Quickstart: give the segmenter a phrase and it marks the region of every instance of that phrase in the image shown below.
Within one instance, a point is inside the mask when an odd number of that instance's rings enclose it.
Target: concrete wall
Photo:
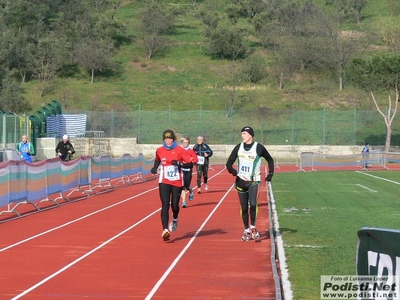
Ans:
[[[58,143],[58,139],[54,138],[39,138],[37,139],[36,150],[36,160],[43,160],[56,157],[56,154],[55,149]]]
[[[145,157],[150,158],[154,157],[156,149],[162,145],[158,144],[137,144],[137,138],[106,138],[102,140],[102,149],[94,149],[94,143],[93,138],[77,139],[71,138],[70,141],[73,145],[78,155],[91,155],[95,156],[99,155],[100,150],[102,155],[110,155],[114,157],[119,157],[126,153],[136,156],[142,153]],[[349,146],[331,146],[327,145],[321,146],[293,145],[265,145],[267,149],[274,158],[297,158],[301,152],[311,152],[338,155],[342,155],[357,154],[361,152],[363,145]],[[54,138],[41,138],[37,140],[37,160],[41,160],[55,157],[55,149],[59,140]],[[226,160],[235,145],[215,145],[209,144],[214,153],[213,158],[213,162],[221,162]],[[372,147],[370,149],[383,151],[383,146]],[[399,152],[398,147],[392,147],[391,152]]]

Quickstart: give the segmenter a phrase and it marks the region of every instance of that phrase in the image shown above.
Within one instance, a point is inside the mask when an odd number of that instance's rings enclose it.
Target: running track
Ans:
[[[261,186],[257,226],[262,236],[258,241],[241,242],[243,230],[237,193],[233,188],[234,178],[221,166],[214,166],[209,175],[210,190],[200,195],[196,193],[194,199],[187,208],[181,210],[178,230],[171,234],[170,242],[163,242],[161,238],[160,204],[157,180],[150,180],[91,197],[0,224],[0,261],[2,270],[0,276],[0,299],[201,299],[276,299],[270,258],[271,248],[268,231],[268,213],[265,183]],[[194,175],[192,185],[196,184]]]

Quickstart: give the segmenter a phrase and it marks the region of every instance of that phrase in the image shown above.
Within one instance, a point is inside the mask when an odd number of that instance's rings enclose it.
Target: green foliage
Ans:
[[[395,90],[396,86],[398,87],[400,82],[400,57],[396,55],[382,55],[380,56],[375,56],[369,59],[356,59],[350,64],[346,73],[348,78],[350,79],[352,83],[359,86],[363,89],[369,91],[375,91],[384,90],[391,91]]]
[[[28,56],[39,53],[36,48],[40,40],[50,32],[55,32],[58,41],[66,51],[62,64],[44,90],[47,97],[61,100],[66,95],[72,95],[73,101],[68,102],[70,109],[96,108],[101,109],[134,109],[139,105],[148,109],[156,109],[167,105],[178,111],[201,105],[206,109],[224,109],[224,102],[229,96],[229,91],[225,87],[231,76],[229,66],[231,59],[242,61],[247,73],[256,65],[251,61],[251,57],[259,57],[268,76],[261,75],[258,80],[249,79],[253,87],[247,88],[248,82],[241,81],[241,96],[254,100],[246,103],[243,108],[263,106],[277,109],[295,106],[299,108],[315,109],[324,106],[346,108],[354,105],[354,95],[359,92],[345,82],[345,91],[338,94],[335,70],[326,67],[326,60],[317,60],[309,53],[320,47],[308,48],[313,42],[307,43],[305,27],[301,27],[302,15],[296,15],[300,6],[297,1],[287,0],[255,1],[241,0],[212,0],[202,1],[178,0],[172,1],[124,1],[112,0],[88,1],[34,0],[35,7],[30,11],[22,11],[28,0],[2,0],[0,11],[0,54],[7,54],[9,45],[8,41],[12,40],[13,55],[0,55],[1,67],[10,69],[16,80],[23,81],[23,94],[35,108],[43,103],[39,92],[43,84],[31,75],[39,73],[28,64],[37,61],[36,56],[29,60]],[[84,39],[102,33],[105,40],[112,39],[114,68],[96,73],[95,87],[87,84],[88,78],[83,62],[77,59],[77,50]],[[148,60],[143,51],[143,33],[139,26],[143,11],[149,7],[161,10],[172,26],[160,35],[162,47]],[[379,1],[369,1],[362,13],[360,24],[356,24],[354,20],[347,20],[347,26],[359,30],[361,35],[367,34],[378,18],[378,13],[383,16],[396,13],[396,3],[392,0]],[[288,26],[292,20],[299,20],[292,28],[293,38],[287,36],[287,31],[279,31],[278,22],[285,21]],[[230,4],[236,6],[235,22],[230,22],[226,11]],[[356,102],[359,108],[372,108],[369,100],[361,101],[362,95],[358,93]],[[267,22],[269,26],[265,27],[263,39],[254,33],[258,27]],[[331,11],[324,0],[318,0],[311,2],[326,11]],[[280,71],[284,71],[284,90],[278,90]],[[16,41],[11,39],[19,29],[27,34]],[[311,5],[303,7],[302,16],[313,11]],[[214,43],[218,47],[209,47],[211,33]],[[16,64],[16,59],[22,61],[27,58],[27,63]],[[289,42],[278,52],[278,46]],[[35,22],[35,14],[43,21]],[[32,45],[25,49],[18,45]],[[227,28],[226,32],[216,29],[220,28]],[[161,17],[149,19],[161,21]],[[377,38],[379,42],[380,46],[385,43]],[[319,29],[315,25],[310,29]],[[379,51],[386,51],[382,46]]]

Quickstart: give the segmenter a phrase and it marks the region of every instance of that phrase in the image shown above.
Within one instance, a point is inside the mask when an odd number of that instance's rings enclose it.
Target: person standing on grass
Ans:
[[[197,157],[184,149],[183,147],[179,147],[176,141],[175,133],[170,129],[168,129],[163,132],[163,145],[157,149],[153,168],[151,170],[151,174],[157,174],[158,169],[160,166],[159,175],[159,193],[162,206],[161,211],[161,221],[163,229],[162,235],[163,241],[168,241],[170,238],[170,232],[174,232],[178,228],[179,204],[180,197],[183,187],[183,181],[182,166],[183,162],[190,163],[197,163]],[[171,203],[172,215],[172,220],[168,228],[170,203]]]
[[[16,150],[21,159],[23,159],[27,162],[32,163],[32,160],[31,155],[34,155],[34,150],[33,146],[29,141],[28,143],[28,139],[27,135],[22,135],[21,141],[17,146]]]
[[[197,143],[198,144],[194,145],[193,149],[196,154],[198,158],[198,163],[196,164],[197,178],[197,186],[198,190],[196,191],[200,194],[202,192],[201,187],[201,181],[203,176],[203,181],[205,189],[206,190],[208,190],[208,176],[209,158],[213,155],[213,151],[211,149],[208,145],[204,143],[204,137],[202,136],[198,136],[197,139]]]
[[[189,201],[192,201],[194,197],[194,193],[192,188],[191,185],[192,176],[193,162],[190,162],[186,163],[186,162],[182,165],[183,179],[184,187],[183,187],[181,196],[182,196],[183,201],[182,202],[182,207],[185,208],[187,207],[186,198],[186,191],[190,192],[189,193]],[[182,147],[191,154],[192,157],[196,157],[196,155],[194,151],[190,147],[190,139],[189,137],[185,137],[182,142]]]
[[[271,181],[274,173],[274,160],[263,145],[254,141],[254,130],[249,126],[245,126],[241,131],[241,136],[242,142],[235,146],[230,155],[226,163],[227,168],[229,173],[236,177],[235,187],[238,192],[239,199],[241,207],[241,214],[244,227],[244,232],[242,237],[242,241],[249,241],[251,236],[254,240],[260,238],[260,234],[256,228],[256,221],[258,206],[259,189],[261,178],[261,159],[264,158],[268,163],[268,174],[265,179],[265,181]],[[236,160],[238,160],[237,171],[233,166]]]
[[[368,158],[370,150],[369,146],[370,146],[368,142],[367,142],[365,146],[363,148],[361,152],[363,155],[363,160],[365,169],[366,168],[368,168]]]

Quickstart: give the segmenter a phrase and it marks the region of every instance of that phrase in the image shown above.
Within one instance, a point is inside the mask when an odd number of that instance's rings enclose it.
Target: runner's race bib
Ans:
[[[203,156],[196,156],[198,157],[198,161],[197,164],[202,165],[204,165],[205,161],[205,157]]]
[[[180,174],[179,170],[177,166],[168,166],[164,167],[164,177],[169,180],[171,181],[175,181],[180,179]]]
[[[246,178],[250,178],[252,174],[253,168],[253,163],[251,162],[245,161],[241,161],[239,173],[245,177]]]

